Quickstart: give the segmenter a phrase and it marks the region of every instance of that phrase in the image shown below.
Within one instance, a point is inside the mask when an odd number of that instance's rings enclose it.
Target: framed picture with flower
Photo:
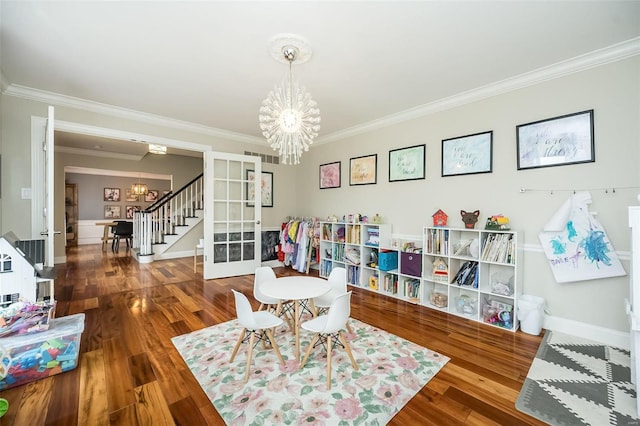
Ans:
[[[323,164],[319,166],[319,184],[320,189],[339,188],[341,185],[341,161]]]
[[[262,172],[259,187],[261,199],[261,207],[273,207],[273,172]],[[246,170],[247,189],[248,199],[255,200],[256,192],[256,176],[254,170]],[[254,202],[246,202],[248,207],[254,206]]]

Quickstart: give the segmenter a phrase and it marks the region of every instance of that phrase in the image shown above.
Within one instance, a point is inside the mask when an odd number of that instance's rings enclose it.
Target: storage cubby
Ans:
[[[421,240],[391,240],[391,225],[367,223],[321,222],[321,250],[320,275],[326,278],[334,267],[344,267],[347,271],[347,284],[400,299],[511,331],[516,331],[518,327],[516,317],[517,303],[521,282],[521,250],[518,246],[518,235],[515,231],[435,227],[424,227]]]
[[[444,311],[512,331],[517,330],[518,326],[515,316],[521,278],[521,269],[517,263],[518,255],[517,232],[505,231],[432,227],[425,227],[423,231],[423,242],[424,252],[422,256],[423,269],[422,284],[422,304],[428,307]],[[446,300],[447,308],[442,307]]]
[[[379,290],[381,292],[385,294],[390,296],[397,297],[398,289],[398,275],[394,273],[381,272],[381,277],[382,285]]]

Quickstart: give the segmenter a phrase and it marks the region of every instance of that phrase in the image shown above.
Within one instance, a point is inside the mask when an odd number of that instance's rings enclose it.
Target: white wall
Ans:
[[[277,227],[286,215],[321,216],[358,212],[371,215],[379,213],[391,224],[395,234],[419,235],[423,226],[430,223],[432,214],[440,207],[450,215],[450,225],[460,225],[457,211],[480,209],[482,217],[501,213],[510,216],[512,229],[522,231],[525,250],[524,292],[545,297],[554,317],[613,330],[629,330],[622,304],[628,293],[628,277],[563,284],[556,284],[538,244],[537,234],[547,219],[575,189],[589,189],[593,196],[592,210],[596,211],[616,250],[626,257],[630,246],[625,207],[637,204],[636,195],[640,190],[640,170],[637,166],[640,155],[640,56],[542,83],[537,85],[325,145],[314,145],[297,167],[265,165],[264,170],[274,172],[274,209],[263,209],[263,227]],[[516,171],[515,125],[588,109],[595,109],[596,163]],[[12,230],[20,237],[31,237],[30,200],[21,200],[20,188],[30,188],[30,121],[32,115],[45,117],[47,104],[2,95],[2,171],[1,228],[3,233]],[[154,135],[212,146],[214,150],[241,153],[245,150],[271,152],[268,148],[224,140],[218,137],[62,107],[55,111],[58,120]],[[443,139],[489,130],[494,130],[493,174],[440,178],[440,144]],[[427,179],[419,181],[388,183],[388,150],[422,143],[427,145]],[[353,187],[348,186],[348,158],[378,153],[378,184]],[[342,188],[318,190],[318,165],[342,160]],[[521,187],[544,190],[519,193]]]
[[[555,281],[539,244],[538,233],[553,212],[576,190],[587,189],[593,194],[592,211],[596,211],[615,248],[624,257],[623,266],[628,270],[629,233],[626,217],[627,206],[637,204],[636,196],[640,191],[640,119],[640,56],[522,89],[326,145],[315,146],[302,158],[305,171],[299,178],[304,191],[299,191],[297,212],[301,215],[317,215],[322,217],[352,213],[379,214],[392,225],[394,234],[420,235],[423,226],[431,224],[431,216],[439,207],[449,214],[449,226],[463,227],[458,211],[480,209],[482,219],[478,226],[491,214],[509,215],[512,229],[521,231],[526,249],[524,263],[524,292],[546,298],[552,316],[586,323],[615,330],[629,330],[622,302],[628,295],[628,277],[559,284]],[[515,125],[594,108],[595,120],[595,163],[517,171]],[[441,178],[441,140],[489,130],[493,130],[493,173]],[[388,150],[425,143],[427,153],[426,180],[388,183]],[[349,158],[369,154],[378,154],[378,184],[349,187]],[[338,189],[318,190],[318,165],[342,160],[342,186]],[[539,188],[543,190],[520,193],[520,188]]]
[[[31,238],[34,231],[31,227],[31,200],[21,198],[21,188],[31,188],[31,117],[47,117],[47,103],[4,95],[0,95],[1,108],[0,124],[2,163],[1,177],[2,193],[0,213],[2,233],[12,230],[19,238]],[[212,150],[223,152],[242,153],[246,151],[274,154],[267,144],[261,145],[227,140],[219,136],[154,124],[66,107],[55,106],[56,120],[101,128],[154,136],[203,145],[210,146]],[[279,227],[283,218],[294,213],[296,175],[297,169],[292,166],[264,164],[262,170],[274,172],[274,208],[263,208],[262,223],[264,227]],[[76,156],[72,154],[65,154],[67,158],[82,157],[80,162],[60,162],[56,155],[55,176],[56,182],[64,182],[64,165],[71,165],[95,168],[107,168],[104,164],[113,164],[106,159],[98,157]],[[59,198],[63,199],[64,184],[56,186],[56,194],[61,190]],[[188,181],[179,180],[174,174],[174,185],[180,186]],[[163,173],[152,167],[141,171]],[[123,170],[137,170],[137,168],[119,168]]]

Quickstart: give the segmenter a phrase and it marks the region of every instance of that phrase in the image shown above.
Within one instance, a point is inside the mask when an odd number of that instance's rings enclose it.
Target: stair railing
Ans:
[[[165,235],[176,235],[176,226],[186,226],[186,218],[196,217],[195,210],[204,208],[204,189],[203,172],[176,191],[165,194],[146,209],[134,213],[134,230],[133,247],[138,250],[138,255],[153,255],[153,244],[165,244]]]

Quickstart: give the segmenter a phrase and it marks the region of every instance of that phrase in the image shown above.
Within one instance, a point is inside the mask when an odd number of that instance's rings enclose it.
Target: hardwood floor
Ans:
[[[159,425],[168,424],[191,425],[215,425],[224,424],[170,341],[171,337],[236,318],[231,288],[239,289],[251,297],[254,275],[205,281],[193,271],[193,257],[139,264],[122,250],[117,254],[101,251],[101,245],[71,247],[67,254],[67,263],[57,267],[56,292],[58,317],[84,312],[86,316],[78,367],[71,371],[0,392],[0,396],[10,402],[10,409],[0,421],[0,425]],[[516,410],[514,404],[542,337],[512,333],[356,288],[352,297],[352,316],[448,356],[452,359],[391,421],[390,425],[538,425],[542,423]],[[278,276],[296,274],[290,268],[275,268]]]

